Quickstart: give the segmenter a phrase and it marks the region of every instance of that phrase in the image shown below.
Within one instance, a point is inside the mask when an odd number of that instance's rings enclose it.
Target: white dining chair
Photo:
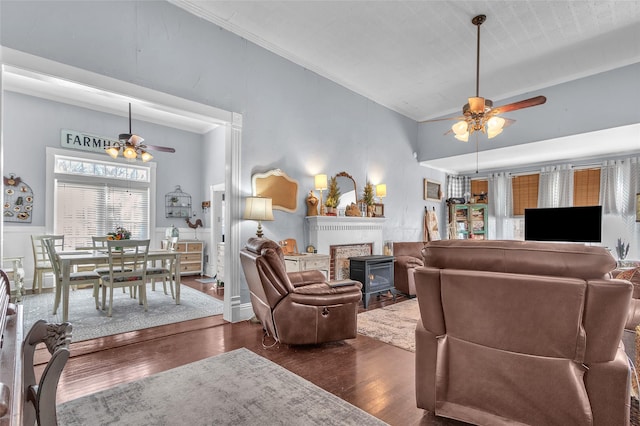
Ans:
[[[59,306],[62,290],[62,274],[60,264],[58,258],[54,240],[50,238],[43,238],[42,242],[53,271],[55,279],[55,293],[53,313],[55,315]],[[100,275],[93,271],[83,271],[79,272],[70,272],[70,281],[73,285],[86,284],[93,284],[93,294],[95,301],[96,309],[99,309],[99,297]]]
[[[173,282],[176,271],[175,270],[175,258],[171,258],[163,260],[160,266],[156,266],[156,261],[153,261],[152,265],[147,267],[147,277],[152,285],[152,291],[155,291],[155,284],[157,280],[162,280],[164,294],[167,295],[167,283],[169,286],[172,298],[175,299],[175,295]],[[178,237],[170,237],[165,240],[165,244],[164,246],[166,251],[175,251],[177,247]]]
[[[112,317],[113,297],[113,288],[138,287],[139,299],[139,303],[144,306],[144,311],[147,311],[146,287],[147,275],[146,277],[147,262],[150,240],[146,240],[111,240],[107,241],[107,246],[109,258],[109,274],[102,275],[102,309],[106,310],[106,291],[109,287],[109,305],[108,316]]]
[[[43,243],[43,239],[48,238],[53,240],[53,244],[57,250],[63,250],[64,242],[64,235],[31,235],[32,246],[34,261],[34,269],[32,289],[33,292],[41,292],[43,286],[44,274],[47,273],[53,273],[52,266]]]

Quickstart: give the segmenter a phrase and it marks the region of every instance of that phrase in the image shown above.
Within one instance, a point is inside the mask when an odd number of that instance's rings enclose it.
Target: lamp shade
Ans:
[[[119,147],[111,146],[105,150],[108,155],[115,159],[117,158],[120,152],[120,148]]]
[[[127,159],[132,160],[136,159],[137,155],[136,150],[131,146],[126,146],[123,152],[123,156]]]
[[[326,190],[328,186],[327,183],[327,175],[325,174],[317,174],[319,175],[315,175],[314,182],[315,180],[315,189],[318,190]]]
[[[376,186],[376,195],[381,198],[384,197],[386,197],[387,193],[387,191],[386,184],[379,184],[377,185]]]
[[[273,221],[274,219],[272,208],[272,198],[252,197],[247,197],[245,204],[245,210],[243,218],[248,220],[267,221]]]

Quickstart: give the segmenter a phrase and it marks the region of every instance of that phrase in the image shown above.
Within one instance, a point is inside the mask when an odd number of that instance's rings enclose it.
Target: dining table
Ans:
[[[109,263],[109,255],[107,250],[79,249],[69,251],[61,251],[57,252],[58,259],[60,263],[62,278],[62,321],[68,321],[69,311],[69,291],[71,283],[70,279],[70,275],[75,266],[86,265],[100,265]],[[180,304],[180,262],[181,252],[158,249],[156,250],[149,250],[147,258],[150,261],[174,260],[174,265],[175,298],[176,304]]]

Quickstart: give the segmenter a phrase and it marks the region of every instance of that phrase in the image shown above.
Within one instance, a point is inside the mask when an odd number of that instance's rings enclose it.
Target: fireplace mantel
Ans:
[[[325,254],[330,254],[330,246],[363,243],[373,243],[373,254],[382,254],[383,244],[383,229],[385,218],[352,217],[348,216],[307,216],[306,219],[308,242],[315,247],[318,253]]]

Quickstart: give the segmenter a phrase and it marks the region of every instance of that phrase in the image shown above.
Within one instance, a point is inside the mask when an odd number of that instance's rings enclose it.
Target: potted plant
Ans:
[[[335,210],[339,203],[340,195],[341,195],[338,186],[336,176],[330,178],[328,189],[327,198],[325,202],[325,206],[327,207],[327,213],[330,215],[334,215],[336,214]]]
[[[370,217],[373,215],[374,193],[373,185],[368,181],[364,187],[363,196],[362,200],[365,205],[366,203],[367,212],[367,216]]]

